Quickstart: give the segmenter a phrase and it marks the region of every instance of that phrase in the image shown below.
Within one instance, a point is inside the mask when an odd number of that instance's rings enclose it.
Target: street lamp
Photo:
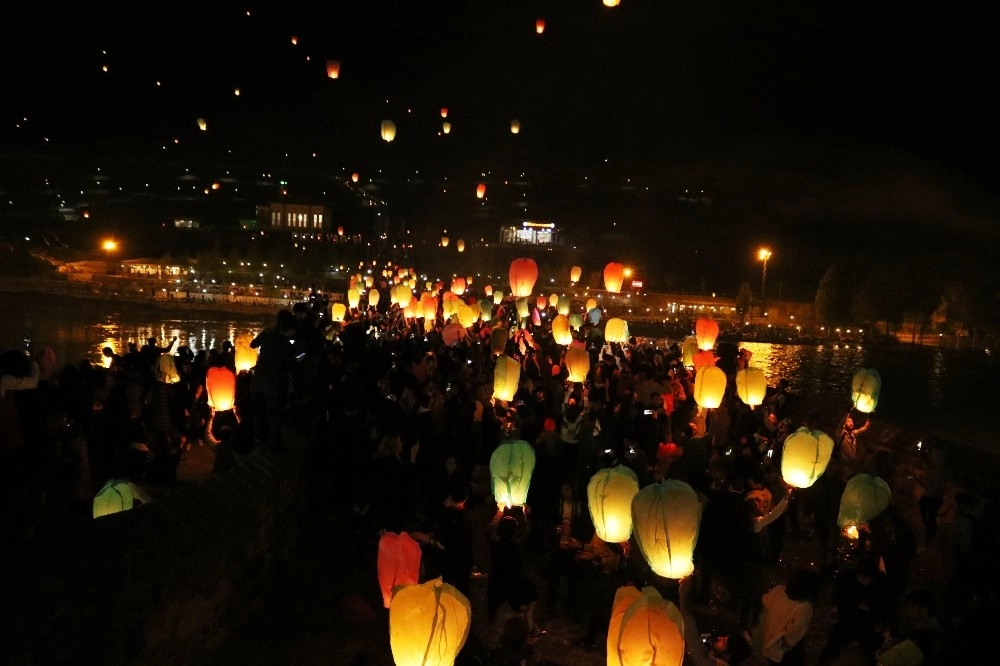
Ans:
[[[757,258],[761,261],[763,265],[761,287],[761,295],[760,299],[762,303],[766,300],[766,277],[767,263],[772,254],[770,250],[766,248],[761,248],[758,252]]]

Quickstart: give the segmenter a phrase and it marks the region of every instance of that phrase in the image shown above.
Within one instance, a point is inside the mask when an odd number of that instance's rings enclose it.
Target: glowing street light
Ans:
[[[761,297],[760,299],[762,303],[766,300],[766,275],[767,263],[772,254],[772,252],[767,248],[761,248],[758,252],[757,259],[763,263],[761,290]]]
[[[116,241],[112,239],[107,239],[103,241],[101,248],[109,254],[117,249],[118,245]]]

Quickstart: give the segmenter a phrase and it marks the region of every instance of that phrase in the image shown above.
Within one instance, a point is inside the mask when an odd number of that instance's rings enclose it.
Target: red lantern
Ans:
[[[538,276],[538,267],[534,260],[527,258],[520,258],[512,261],[509,271],[509,279],[511,286],[513,296],[520,298],[530,296]]]
[[[615,293],[620,293],[625,277],[625,267],[621,263],[611,262],[606,265],[604,272],[604,278],[605,288],[608,292]]]
[[[384,607],[389,608],[393,593],[393,588],[400,585],[417,584],[419,580],[421,553],[419,544],[405,532],[398,534],[391,532],[385,532],[380,539],[378,550],[377,569],[379,582],[383,598]]]
[[[209,406],[218,411],[224,411],[232,409],[235,403],[236,377],[232,371],[225,367],[213,367],[208,369],[206,376],[206,386]]]
[[[716,321],[708,319],[699,319],[696,323],[696,337],[699,349],[704,350],[711,350],[715,345],[716,340],[719,334],[719,325]]]
[[[484,198],[486,191],[486,186],[483,182],[477,185],[476,194],[477,198],[482,199]]]
[[[717,360],[715,353],[709,350],[707,351],[701,351],[693,356],[693,365],[696,371],[700,370],[703,367],[714,366]]]
[[[536,19],[535,25],[536,33],[540,35],[544,33],[546,23],[543,18]]]

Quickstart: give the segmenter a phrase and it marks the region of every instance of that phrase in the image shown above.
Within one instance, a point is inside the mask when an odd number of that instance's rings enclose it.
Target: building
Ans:
[[[288,203],[273,203],[268,205],[257,207],[257,228],[261,229],[282,230],[301,232],[330,232],[332,228],[332,218],[330,206],[319,205]]]
[[[547,223],[528,221],[523,221],[520,226],[516,225],[506,226],[501,229],[501,243],[513,245],[529,245],[550,246],[562,244],[562,239],[554,223]]]

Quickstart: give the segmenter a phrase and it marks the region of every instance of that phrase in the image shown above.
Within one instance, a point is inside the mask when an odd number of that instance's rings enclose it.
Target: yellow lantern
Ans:
[[[531,445],[523,440],[504,440],[490,457],[490,467],[493,495],[499,508],[518,506],[523,506],[526,502],[532,474],[535,464],[535,453]]]
[[[525,319],[531,314],[527,299],[528,298],[518,298],[516,302],[516,308],[519,318]]]
[[[441,246],[445,248],[449,246],[450,240],[448,236],[443,236],[441,239]]]
[[[158,358],[157,364],[158,372],[158,378],[161,382],[172,384],[180,382],[180,377],[177,371],[175,357],[170,354],[161,354]]]
[[[249,371],[256,365],[257,357],[257,350],[250,347],[253,337],[248,333],[237,336],[234,341],[235,357],[235,367],[237,372]]]
[[[519,385],[520,371],[520,365],[516,360],[505,355],[501,355],[497,358],[494,370],[494,395],[495,399],[506,402],[512,401]]]
[[[464,240],[460,238],[457,242],[456,247],[457,251],[460,253],[464,252],[466,245]]]
[[[399,284],[393,288],[392,293],[394,294],[395,300],[401,309],[406,308],[412,300],[413,295],[411,289],[404,284]]]
[[[348,306],[352,309],[356,309],[360,303],[360,294],[359,290],[355,289],[349,289],[347,293]]]
[[[626,466],[619,465],[612,468],[602,468],[590,480],[587,487],[588,507],[598,537],[607,542],[620,543],[630,539],[632,528],[631,503],[639,488],[638,479],[635,473]]]
[[[632,502],[633,534],[640,550],[653,571],[661,576],[678,580],[691,574],[693,570],[693,553],[697,540],[701,515],[701,505],[695,492],[688,484],[674,479],[670,479],[644,487],[636,494]]]
[[[442,133],[445,134],[450,134],[450,132],[452,128],[452,124],[449,122],[443,122],[442,125]]]
[[[395,533],[386,530],[379,539],[377,562],[377,571],[380,588],[382,592],[384,607],[389,609],[393,594],[393,590],[400,586],[417,584],[419,580],[421,553],[420,545],[407,532]]]
[[[590,355],[584,347],[576,345],[571,345],[567,350],[565,358],[565,363],[568,373],[567,381],[574,383],[580,383],[585,382],[590,370]]]
[[[467,285],[465,278],[460,277],[456,277],[452,279],[451,290],[455,295],[460,295],[464,294]]]
[[[452,666],[459,652],[467,639],[471,623],[471,605],[468,599],[454,587],[438,578],[422,584],[404,585],[396,590],[389,608],[390,646],[395,666]]]
[[[403,309],[403,316],[408,319],[413,319],[421,315],[422,311],[420,307],[420,303],[416,300],[411,298],[411,299]]]
[[[573,339],[572,332],[566,315],[557,315],[553,320],[551,326],[553,337],[556,344],[563,345],[568,345],[572,343]]]
[[[458,306],[463,302],[453,292],[447,291],[442,296],[442,313],[445,320],[450,319],[453,315],[457,314]]]
[[[720,368],[711,365],[701,367],[696,373],[694,397],[696,402],[701,408],[717,409],[721,404],[724,396],[727,383],[726,373]]]
[[[781,472],[785,482],[797,488],[805,488],[809,487],[823,474],[830,460],[834,445],[832,438],[822,431],[801,427],[784,440],[781,462]]]
[[[377,306],[380,301],[380,293],[377,289],[372,289],[368,291],[368,304],[370,308],[377,308]]]
[[[205,119],[203,118],[198,118],[197,121],[197,125],[200,131],[206,131],[207,129],[207,123]]]
[[[480,183],[477,187],[476,192],[476,197],[480,199],[484,198],[486,191],[486,186],[484,183]]]
[[[737,394],[744,403],[749,406],[754,406],[761,405],[766,395],[767,383],[766,377],[763,371],[757,368],[749,367],[737,371],[735,377],[736,388]]]
[[[341,303],[334,303],[331,307],[331,321],[336,322],[343,322],[346,314],[346,306]]]
[[[717,322],[713,320],[703,318],[696,321],[696,337],[698,348],[704,351],[713,350],[719,333],[719,326]]]
[[[887,483],[879,477],[874,477],[867,474],[857,474],[848,481],[842,494],[838,517],[838,524],[841,528],[867,523],[887,508],[891,501],[891,491]]]
[[[235,404],[236,382],[236,375],[226,367],[212,367],[207,370],[205,384],[209,406],[217,411],[226,411],[232,409]]]
[[[338,79],[340,74],[340,61],[332,59],[327,61],[326,65],[326,69],[328,78],[333,79]]]
[[[373,287],[374,283],[374,277],[370,275],[364,277],[364,282],[366,289],[370,289]]]
[[[509,279],[513,296],[520,298],[530,296],[538,276],[538,267],[534,260],[527,258],[520,258],[512,261],[509,271]]]
[[[111,479],[97,492],[93,500],[92,509],[93,519],[132,509],[134,504],[134,497],[131,487],[126,480]]]
[[[595,298],[588,298],[586,302],[585,307],[586,313],[597,308],[597,302]]]
[[[502,303],[504,296],[503,292],[500,290],[493,290],[493,299],[494,305],[499,305]]]
[[[628,343],[629,337],[629,332],[627,322],[619,318],[612,318],[607,321],[605,329],[605,333],[604,337],[606,342],[624,344]]]
[[[604,282],[606,291],[613,293],[620,293],[625,277],[625,268],[623,264],[615,262],[609,262],[604,269]]]
[[[536,20],[535,25],[536,33],[540,35],[544,33],[546,23],[544,19],[540,18]]]
[[[682,353],[682,362],[685,367],[695,367],[694,357],[698,352],[698,346],[697,339],[693,336],[688,336],[682,343],[681,347]]]
[[[573,266],[570,271],[570,280],[572,284],[576,284],[580,279],[582,275],[582,268],[579,266]]]
[[[503,354],[509,337],[508,329],[498,326],[492,329],[490,337],[490,343],[491,351],[494,356],[499,356]]]
[[[387,142],[391,142],[395,139],[396,133],[396,126],[394,122],[388,119],[382,121],[380,130],[382,139]]]
[[[559,295],[556,293],[552,293],[547,300],[547,305],[553,307],[557,307],[559,300]]]
[[[852,402],[857,410],[864,413],[870,413],[874,411],[879,400],[881,385],[880,377],[876,370],[872,369],[861,368],[854,375],[852,379]]]
[[[630,585],[618,589],[614,599],[607,637],[607,666],[681,666],[685,656],[684,621],[681,612],[672,602],[664,600],[655,588],[648,586],[641,591]]]
[[[458,321],[463,328],[469,328],[473,326],[479,318],[479,313],[478,309],[464,304],[458,306],[457,315]]]
[[[510,125],[510,130],[512,134],[518,134],[520,130],[520,121],[516,119],[512,119]]]

